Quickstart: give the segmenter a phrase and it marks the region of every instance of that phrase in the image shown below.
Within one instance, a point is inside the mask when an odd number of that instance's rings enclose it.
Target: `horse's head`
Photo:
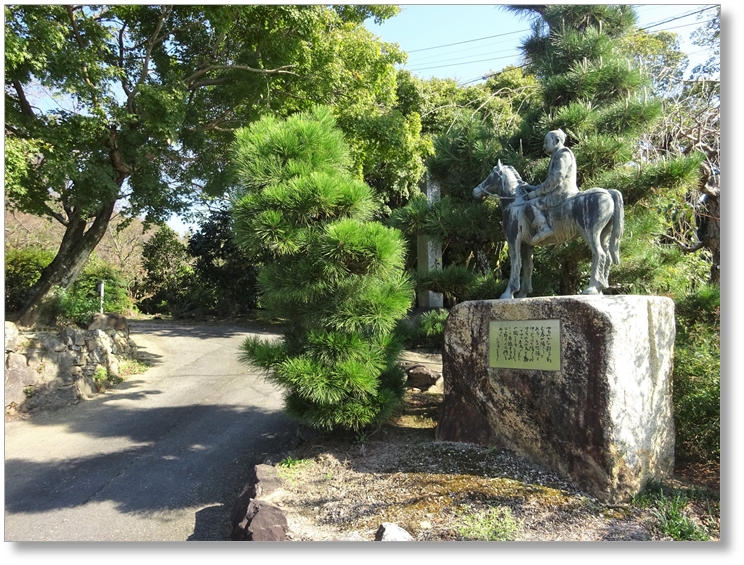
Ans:
[[[473,198],[481,200],[490,195],[499,195],[500,193],[502,181],[501,164],[499,160],[498,165],[493,168],[491,172],[473,191]]]
[[[478,199],[482,199],[490,195],[495,195],[503,199],[515,198],[516,188],[523,182],[521,178],[514,168],[508,165],[502,165],[500,159],[486,179],[481,182],[473,191],[474,198]]]

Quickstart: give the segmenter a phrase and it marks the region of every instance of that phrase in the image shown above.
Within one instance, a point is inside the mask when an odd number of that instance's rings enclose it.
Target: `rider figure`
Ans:
[[[568,198],[579,192],[576,182],[577,170],[575,157],[571,150],[563,145],[565,141],[565,133],[560,129],[549,132],[544,138],[544,150],[551,155],[546,181],[536,186],[526,184],[521,186],[527,190],[525,197],[528,201],[527,207],[531,208],[534,218],[531,226],[537,231],[530,244],[534,246],[543,242],[554,234],[544,212],[562,204]]]

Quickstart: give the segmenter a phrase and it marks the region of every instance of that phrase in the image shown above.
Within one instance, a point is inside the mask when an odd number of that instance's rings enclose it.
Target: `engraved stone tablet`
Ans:
[[[504,368],[555,371],[560,370],[560,320],[548,320],[494,321],[490,322],[489,350],[489,366],[493,368]]]

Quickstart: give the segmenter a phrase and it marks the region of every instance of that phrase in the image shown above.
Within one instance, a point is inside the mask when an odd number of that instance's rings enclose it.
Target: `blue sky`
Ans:
[[[453,78],[462,84],[475,83],[490,71],[499,71],[505,66],[519,64],[519,42],[530,34],[529,22],[503,9],[501,4],[440,4],[427,3],[423,4],[401,4],[402,12],[378,26],[371,21],[366,24],[370,31],[385,41],[398,44],[410,56],[405,67],[423,78]],[[689,41],[689,35],[715,13],[712,8],[704,12],[701,20],[694,13],[713,4],[670,4],[656,3],[636,5],[639,27],[654,31],[671,31],[679,34],[682,48],[694,64],[706,59],[706,53]],[[674,18],[681,18],[656,25]]]

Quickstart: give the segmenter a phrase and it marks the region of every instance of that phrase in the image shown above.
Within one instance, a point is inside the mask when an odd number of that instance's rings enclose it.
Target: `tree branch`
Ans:
[[[13,85],[18,95],[19,101],[21,105],[21,110],[23,114],[29,117],[34,118],[36,117],[32,107],[28,101],[25,95],[22,84],[17,80],[13,80]]]
[[[145,50],[145,58],[143,62],[142,69],[139,78],[128,95],[127,100],[128,107],[134,108],[134,96],[137,90],[145,81],[149,72],[149,66],[154,46],[163,40],[166,36],[158,37],[164,25],[172,10],[172,6],[162,6],[161,13],[154,32],[151,37],[147,40]]]
[[[660,234],[664,237],[676,243],[680,248],[683,252],[688,253],[696,252],[704,247],[704,243],[699,241],[693,245],[690,246],[668,234]]]
[[[243,65],[210,65],[195,72],[189,77],[185,81],[189,88],[191,89],[195,88],[195,81],[209,72],[216,70],[235,70],[255,73],[267,75],[284,74],[295,76],[299,76],[296,73],[286,70],[295,67],[295,65],[288,65],[273,69],[258,69]]]
[[[81,51],[85,51],[85,46],[81,36],[80,36],[77,24],[75,20],[74,11],[79,8],[73,6],[67,5],[66,8],[75,39]],[[93,91],[93,102],[94,106],[97,106],[97,98],[95,95],[95,87],[90,79],[87,65],[83,64],[82,67],[83,75],[86,83]]]

